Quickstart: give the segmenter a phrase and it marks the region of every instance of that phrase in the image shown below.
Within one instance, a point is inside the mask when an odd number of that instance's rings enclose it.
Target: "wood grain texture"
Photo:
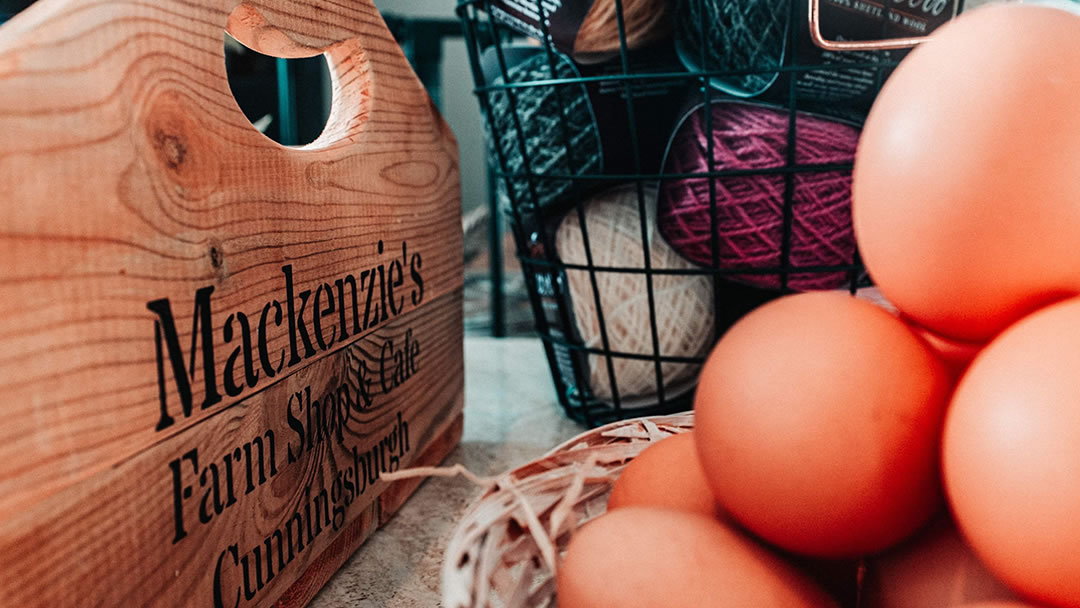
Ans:
[[[154,429],[158,417],[152,300],[169,297],[177,316],[180,341],[187,349],[195,290],[212,284],[217,359],[220,367],[228,353],[220,336],[227,315],[236,310],[257,318],[265,301],[283,298],[283,264],[309,287],[378,265],[406,242],[424,258],[425,298],[434,298],[460,285],[459,187],[455,144],[369,1],[340,3],[258,2],[242,8],[287,28],[256,36],[269,53],[293,39],[312,49],[329,48],[336,93],[326,135],[303,149],[284,149],[255,131],[234,104],[224,72],[223,31],[234,2],[43,0],[0,29],[0,252],[6,262],[0,266],[0,389],[7,398],[7,420],[0,430],[0,513],[98,472],[164,438]],[[199,410],[164,433],[178,433],[212,412]],[[287,332],[278,328],[269,345],[275,353],[287,340]],[[379,256],[376,249],[380,238],[391,253]],[[202,401],[202,388],[194,386],[195,403]],[[239,399],[225,396],[219,408]]]
[[[215,605],[214,588],[225,590],[218,605],[263,605],[278,598],[332,545],[326,565],[353,550],[379,522],[380,481],[345,502],[344,477],[351,451],[377,453],[407,424],[409,447],[391,466],[402,466],[435,445],[444,447],[462,408],[460,191],[456,144],[370,0],[41,0],[0,28],[0,388],[5,419],[0,428],[0,551],[5,556],[0,605],[178,605]],[[285,149],[255,131],[232,98],[225,71],[224,30],[262,53],[286,57],[327,56],[334,96],[327,128],[313,144]],[[240,561],[310,501],[306,492],[330,491],[338,484],[343,515],[271,575],[249,559],[248,595]],[[332,438],[300,452],[298,426],[309,432],[307,388],[313,400],[342,406],[321,426]],[[277,471],[249,481],[246,466],[254,461]],[[275,452],[271,460],[251,456],[262,449]]]

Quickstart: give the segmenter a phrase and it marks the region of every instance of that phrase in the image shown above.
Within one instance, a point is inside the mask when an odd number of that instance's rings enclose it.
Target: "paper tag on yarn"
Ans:
[[[568,55],[573,54],[578,33],[595,0],[490,0],[490,14],[494,20],[516,31],[541,41],[545,39],[545,33],[556,49]]]
[[[958,10],[958,0],[886,0],[879,2],[864,0],[820,0],[820,25],[823,38],[832,41],[875,41],[893,38],[926,36],[952,19]],[[880,86],[891,72],[891,68],[878,69],[871,67],[853,67],[833,70],[817,69],[797,72],[795,78],[796,93],[799,101],[810,103],[839,103],[858,113],[868,110]],[[907,54],[907,50],[883,52],[863,51],[833,51],[822,49],[814,44],[806,30],[800,33],[793,64],[804,66],[839,66],[872,63],[876,61],[897,62]],[[781,77],[767,96],[777,100],[785,100],[790,92],[788,79]],[[801,9],[800,24],[808,23],[808,19],[801,19],[807,9]]]
[[[958,0],[886,0],[877,2],[866,0],[820,0],[820,12],[821,30],[825,40],[839,40],[841,36],[849,40],[868,41],[927,36],[940,26],[954,18],[959,9]]]
[[[861,119],[872,102],[880,85],[890,72],[890,68],[865,67],[876,62],[895,63],[907,52],[827,51],[815,45],[810,36],[808,0],[679,0],[676,15],[676,44],[683,62],[691,71],[712,71],[709,81],[713,88],[740,98],[762,96],[771,101],[788,103],[794,78],[796,104],[813,112],[822,109],[845,111],[852,119]],[[820,31],[828,41],[873,41],[889,38],[927,35],[954,16],[959,0],[820,0]],[[780,65],[795,66],[795,72],[780,72]]]

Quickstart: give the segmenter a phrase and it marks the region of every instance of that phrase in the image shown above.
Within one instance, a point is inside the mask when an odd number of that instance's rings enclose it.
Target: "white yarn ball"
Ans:
[[[712,344],[714,325],[713,293],[711,279],[705,275],[652,274],[652,280],[660,356],[704,357]],[[644,252],[636,185],[616,187],[585,202],[585,220],[594,267],[644,268]],[[611,351],[652,356],[656,354],[653,347],[646,275],[596,270],[596,282]],[[612,356],[615,380],[624,407],[647,404],[658,392],[654,361]],[[600,325],[589,271],[569,269],[566,273],[576,324],[584,344],[592,348],[603,348]],[[653,269],[690,270],[696,267],[677,254],[660,236],[655,227],[657,189],[645,187],[646,223],[650,253],[650,264]],[[587,261],[579,215],[575,208],[564,218],[556,232],[556,248],[563,263],[585,265]],[[661,369],[666,397],[673,397],[692,389],[701,364],[663,362]],[[605,402],[613,398],[606,356],[589,355],[590,383],[593,395]]]

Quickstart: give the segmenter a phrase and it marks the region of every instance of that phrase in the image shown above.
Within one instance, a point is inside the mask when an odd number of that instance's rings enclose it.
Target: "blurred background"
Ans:
[[[466,268],[465,321],[468,334],[501,336],[533,334],[534,324],[522,276],[507,225],[492,200],[492,190],[485,152],[483,120],[473,91],[474,83],[461,25],[454,13],[455,0],[374,0],[388,24],[457,137],[460,151]],[[264,56],[245,47],[225,34],[227,68],[231,87],[241,108],[256,127],[272,139],[286,145],[301,145],[316,139],[326,122],[330,101],[329,75],[323,57],[288,60]],[[0,24],[32,4],[34,0],[0,0]],[[967,0],[966,10],[994,0]]]

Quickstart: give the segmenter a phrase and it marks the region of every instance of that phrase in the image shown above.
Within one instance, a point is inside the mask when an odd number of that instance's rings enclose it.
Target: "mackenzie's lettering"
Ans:
[[[154,328],[160,410],[156,431],[161,431],[173,425],[175,420],[169,406],[166,368],[170,369],[183,417],[190,417],[193,409],[193,386],[200,382],[197,363],[201,361],[201,382],[204,388],[201,410],[222,402],[222,388],[228,397],[237,397],[246,390],[254,389],[263,377],[274,378],[286,366],[293,367],[335,346],[404,312],[406,299],[404,288],[407,275],[412,282],[409,299],[413,306],[419,306],[424,296],[421,254],[408,254],[407,244],[403,241],[400,256],[360,272],[358,277],[352,274],[300,291],[291,264],[281,267],[285,283],[284,298],[269,300],[250,317],[242,311],[231,312],[221,329],[222,343],[233,348],[220,371],[223,381],[219,386],[214,347],[212,302],[213,286],[203,287],[195,292],[188,362],[181,344],[169,298],[150,301],[146,307],[157,316]],[[288,333],[288,347],[272,354],[269,346],[282,331],[283,324]],[[384,243],[378,241],[378,253],[383,255]]]
[[[192,397],[191,382],[195,376],[196,348],[200,335],[203,343],[203,375],[206,388],[202,408],[205,409],[221,401],[221,394],[217,391],[216,372],[213,355],[213,340],[210,305],[210,296],[214,289],[212,285],[196,291],[192,327],[190,377],[184,366],[184,359],[168,299],[156,300],[147,304],[147,308],[158,315],[159,320],[155,321],[155,340],[159,395],[162,416],[155,429],[160,431],[174,423],[173,419],[166,411],[166,386],[162,344],[163,338],[167,346],[176,385],[184,417],[190,416],[192,408]]]

